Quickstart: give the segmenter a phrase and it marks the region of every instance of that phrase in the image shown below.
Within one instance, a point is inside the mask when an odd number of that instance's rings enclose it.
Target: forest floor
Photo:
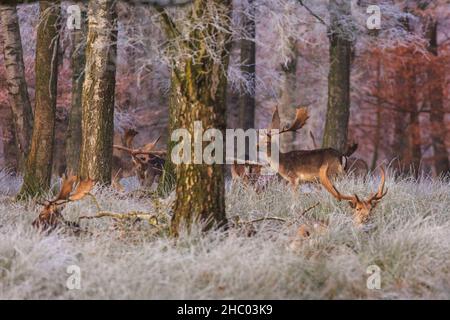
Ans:
[[[267,217],[277,217],[285,220],[268,219],[251,223],[257,233],[249,236],[239,231],[201,233],[195,230],[189,235],[183,234],[176,242],[168,237],[164,227],[169,220],[168,210],[174,195],[162,200],[139,196],[139,192],[121,194],[109,189],[95,189],[93,193],[101,209],[119,213],[141,211],[156,215],[159,225],[153,226],[154,221],[115,222],[109,217],[82,221],[81,225],[84,230],[80,235],[75,235],[62,229],[47,235],[39,232],[30,225],[37,216],[40,208],[34,201],[19,203],[12,201],[22,181],[3,172],[0,176],[0,299],[265,299],[330,299],[335,298],[380,299],[427,298],[450,299],[450,183],[426,178],[417,183],[414,179],[400,179],[395,181],[389,175],[386,185],[389,191],[376,210],[372,228],[361,229],[353,226],[349,206],[344,202],[339,203],[320,187],[304,187],[295,194],[282,183],[274,182],[265,190],[259,193],[238,184],[227,184],[227,217],[240,217],[241,222]],[[315,235],[302,242],[292,242],[300,222],[313,217],[329,220],[329,230],[321,235]],[[378,176],[365,183],[361,180],[348,178],[336,183],[340,190],[365,195],[375,190],[378,184]],[[95,215],[97,208],[92,198],[86,198],[81,201],[69,204],[63,211],[64,218],[75,221],[80,215]],[[67,283],[71,276],[67,267],[76,265],[81,272],[80,289],[69,289]],[[368,289],[369,269],[380,268],[381,289]],[[137,184],[129,181],[128,189]]]

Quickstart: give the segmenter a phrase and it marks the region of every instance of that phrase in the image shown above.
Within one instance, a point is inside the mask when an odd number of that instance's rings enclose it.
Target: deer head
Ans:
[[[161,158],[167,153],[164,151],[158,151],[154,149],[159,140],[161,136],[157,136],[159,137],[152,142],[147,144],[140,148],[132,148],[132,138],[131,140],[131,144],[125,147],[123,146],[114,145],[114,148],[124,151],[130,154],[132,158],[133,168],[141,184],[145,184],[148,179],[153,180],[153,176],[149,178],[150,174],[149,169],[153,169],[152,166],[152,162],[157,158]]]
[[[52,200],[47,200],[42,204],[43,208],[38,217],[34,220],[32,224],[34,227],[51,230],[57,227],[59,223],[63,221],[63,218],[61,214],[61,208],[64,204],[82,199],[90,192],[94,184],[93,180],[89,179],[77,182],[79,180],[77,176],[72,175],[68,176],[63,175],[61,189],[57,197]],[[74,190],[75,184],[76,188]]]
[[[380,201],[387,193],[387,189],[384,191],[385,179],[385,171],[383,167],[380,168],[381,172],[381,179],[378,191],[371,196],[366,200],[361,200],[356,194],[352,195],[345,195],[341,194],[328,178],[328,164],[324,164],[320,169],[320,173],[319,175],[321,184],[325,187],[325,189],[335,197],[338,201],[344,200],[348,201],[349,204],[353,210],[353,215],[355,224],[360,225],[367,223],[371,216],[371,213]]]

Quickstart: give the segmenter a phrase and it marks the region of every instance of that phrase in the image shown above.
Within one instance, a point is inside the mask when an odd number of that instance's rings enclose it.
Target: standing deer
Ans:
[[[278,172],[282,178],[286,180],[296,189],[300,182],[316,182],[319,178],[320,168],[327,164],[331,174],[335,175],[344,173],[345,164],[348,157],[356,151],[357,147],[357,143],[350,146],[344,154],[339,151],[332,148],[309,150],[296,150],[288,152],[280,152],[278,163],[275,163],[272,157],[271,143],[272,135],[269,130],[267,137],[267,155],[269,163],[272,168],[278,167]],[[296,112],[296,116],[292,124],[284,127],[279,133],[280,134],[287,132],[295,132],[303,127],[309,117],[306,107],[299,107]],[[280,120],[279,119],[278,108],[276,108],[272,117],[271,129],[278,129]]]
[[[366,177],[369,172],[369,168],[368,165],[363,159],[355,157],[349,157],[346,162],[345,168],[344,169],[346,173],[350,175],[352,174],[358,177]],[[310,130],[310,137],[311,137],[314,149],[317,149],[317,146],[315,138],[312,132]]]
[[[134,174],[138,177],[141,186],[147,187],[151,187],[156,178],[161,176],[165,161],[164,159],[166,152],[164,151],[156,151],[154,149],[160,138],[160,136],[153,142],[149,143],[138,149],[133,148],[133,143],[134,137],[138,134],[136,131],[127,129],[122,140],[125,146],[114,145],[114,149],[124,152],[132,158],[127,161],[120,157],[116,157],[117,160],[114,162],[113,177],[114,184],[121,189],[123,189],[119,183],[120,179],[131,176]]]
[[[385,180],[385,171],[383,167],[380,168],[381,172],[381,181],[377,192],[375,193],[366,200],[361,200],[356,194],[352,195],[344,195],[339,192],[329,179],[328,174],[328,164],[326,164],[320,168],[320,181],[324,188],[339,201],[344,200],[348,201],[350,206],[353,210],[353,215],[354,221],[356,225],[361,225],[369,221],[373,210],[381,200],[387,193],[388,189],[384,190]]]

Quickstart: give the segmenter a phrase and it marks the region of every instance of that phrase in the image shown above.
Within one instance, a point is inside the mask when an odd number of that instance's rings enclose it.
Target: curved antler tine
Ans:
[[[356,196],[352,196],[342,195],[336,188],[329,179],[328,176],[328,163],[325,164],[320,167],[319,177],[320,181],[327,191],[331,193],[338,201],[345,200],[356,202],[358,199]]]
[[[281,133],[287,132],[290,131],[296,131],[302,128],[306,123],[306,122],[309,118],[308,111],[306,107],[299,107],[301,108],[297,108],[296,115],[294,121],[289,125],[283,128],[280,132]]]
[[[161,137],[161,135],[159,135],[157,139],[153,142],[153,146],[155,146],[159,141]]]
[[[273,129],[280,129],[280,119],[278,109],[278,105],[277,105],[274,110],[272,115],[272,119],[269,127],[269,131]]]
[[[381,179],[380,184],[378,188],[378,190],[370,199],[370,201],[377,200],[379,200],[384,197],[387,193],[387,189],[385,190],[384,191],[385,181],[385,170],[383,166],[380,167],[381,175]]]
[[[135,150],[125,147],[117,145],[113,145],[113,148],[123,151],[125,151],[131,154],[135,153]]]
[[[371,196],[369,200],[370,201],[376,201],[380,200],[385,196],[387,192],[387,187],[385,191],[384,188],[384,187],[386,180],[386,173],[383,166],[381,166],[380,169],[381,173],[381,177],[380,184],[378,187],[378,191]]]

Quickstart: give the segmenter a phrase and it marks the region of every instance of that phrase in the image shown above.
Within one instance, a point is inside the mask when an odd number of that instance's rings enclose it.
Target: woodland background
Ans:
[[[89,37],[86,22],[80,30],[67,30],[68,6],[75,2],[1,0],[0,8],[0,143],[0,299],[325,299],[390,299],[419,298],[448,299],[450,295],[450,186],[445,176],[449,172],[450,124],[450,1],[364,0],[193,0],[193,4],[164,8],[153,6],[157,2],[181,3],[189,0],[77,1],[77,5],[90,4]],[[356,226],[347,201],[337,201],[324,188],[303,184],[296,190],[274,178],[260,189],[224,177],[224,166],[190,165],[175,167],[176,187],[161,193],[144,190],[135,176],[124,180],[125,191],[110,187],[113,141],[120,144],[120,136],[128,127],[140,131],[135,144],[139,146],[163,134],[158,149],[168,148],[169,128],[190,126],[200,116],[206,127],[216,127],[227,128],[266,128],[277,104],[282,122],[291,122],[297,106],[307,105],[311,116],[304,130],[283,136],[281,150],[314,148],[309,132],[315,135],[318,147],[331,146],[340,150],[353,141],[360,143],[355,156],[363,158],[372,169],[386,163],[386,194],[365,226]],[[90,195],[82,199],[54,199],[56,189],[68,183],[55,178],[64,170],[79,168],[88,180]],[[380,185],[378,170],[366,176],[346,175],[335,180],[337,190],[365,197]],[[375,4],[381,8],[381,30],[367,30],[367,8]],[[68,266],[78,266],[82,274],[80,291],[67,288]],[[367,285],[370,266],[380,268],[381,290],[371,290]],[[326,231],[299,238],[301,225],[327,223]],[[17,72],[6,81],[8,70],[20,70],[21,57],[17,44],[23,48],[24,78]],[[34,228],[42,215],[55,224],[52,229]],[[25,169],[23,148],[30,144],[35,146]],[[80,152],[81,139],[94,136],[85,152]],[[12,110],[20,111],[29,108],[29,114],[14,118]],[[81,109],[85,118],[85,135],[81,135]],[[211,214],[221,228],[211,228]],[[32,198],[16,196],[31,191]],[[16,33],[20,25],[20,37],[5,37]],[[57,131],[53,149],[53,122]],[[117,59],[109,51],[117,46]]]
[[[374,1],[352,1],[352,23],[357,25],[353,30],[354,45],[352,50],[350,98],[351,99],[348,140],[360,143],[357,155],[367,161],[371,169],[382,160],[393,161],[393,165],[405,171],[414,166],[414,170],[434,175],[448,172],[449,129],[450,125],[449,102],[450,34],[450,6],[448,1]],[[267,127],[273,107],[288,108],[299,105],[308,105],[311,115],[306,131],[311,130],[320,144],[324,128],[328,96],[329,44],[326,26],[295,0],[255,0],[251,8],[246,0],[235,0],[233,4],[233,24],[235,31],[228,74],[227,105],[227,128],[242,128],[242,99],[249,95],[255,99],[255,127],[261,128]],[[170,74],[168,65],[160,47],[165,38],[156,10],[150,6],[132,6],[121,0],[117,5],[118,19],[117,64],[115,106],[115,130],[119,135],[125,127],[135,127],[141,133],[136,137],[138,146],[162,133],[163,143],[167,141],[168,105]],[[56,143],[54,151],[54,173],[59,173],[65,166],[66,145],[72,93],[72,75],[71,62],[74,49],[74,32],[66,29],[67,7],[71,2],[62,1],[62,29],[60,42],[56,118]],[[31,106],[34,106],[36,31],[40,7],[35,3],[18,6],[26,79]],[[14,139],[14,129],[5,78],[5,67],[0,67],[0,167],[17,168],[17,149]],[[239,28],[250,16],[256,21],[256,89],[249,87],[248,75],[241,62],[241,46],[249,36]],[[364,11],[369,4],[379,4],[381,8],[381,30],[372,32],[364,26],[369,14]],[[312,148],[312,142],[308,134],[299,134],[284,144],[283,149]],[[309,9],[318,16],[327,19],[328,13],[327,1],[305,1]],[[437,146],[444,141],[445,149]],[[289,110],[284,114],[293,115]],[[3,66],[3,54],[0,61]]]

